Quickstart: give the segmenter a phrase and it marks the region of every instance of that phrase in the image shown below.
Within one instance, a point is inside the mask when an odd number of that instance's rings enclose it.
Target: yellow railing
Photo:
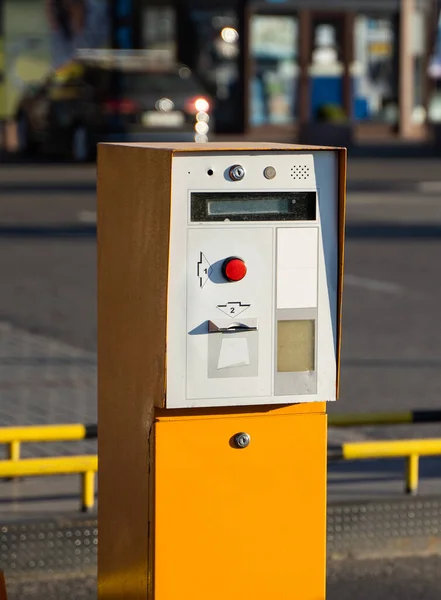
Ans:
[[[10,427],[0,428],[0,444],[4,444],[8,445],[9,451],[9,460],[16,461],[20,459],[21,447],[21,443],[35,443],[65,441],[78,441],[97,437],[97,429],[96,425],[73,424],[52,425],[32,426]]]
[[[0,478],[11,478],[35,476],[48,476],[74,474],[80,474],[82,477],[82,502],[81,507],[84,512],[88,512],[93,509],[95,501],[95,475],[98,469],[98,457],[93,455],[86,455],[84,456],[61,457],[39,458],[12,460],[6,460],[0,461]]]
[[[93,455],[64,457],[20,459],[21,443],[35,442],[78,441],[97,437],[97,425],[73,424],[75,425],[55,425],[0,428],[0,444],[7,444],[9,448],[9,460],[0,461],[0,478],[8,478],[72,474],[76,473],[82,475],[82,510],[87,511],[93,509],[95,501],[95,477],[98,467],[98,457]],[[441,439],[416,439],[414,440],[351,442],[328,448],[328,460],[354,460],[400,458],[406,459],[406,493],[417,494],[419,479],[419,457],[441,455]],[[434,420],[433,416],[425,417],[429,412],[395,413],[393,421],[389,414],[371,415],[343,415],[338,417],[341,426],[351,425],[382,424],[394,422],[415,422],[408,416],[420,414],[419,422]],[[330,417],[330,425],[337,426],[335,417]],[[439,412],[433,411],[435,415]]]
[[[412,440],[388,441],[350,442],[329,449],[328,454],[328,460],[362,460],[371,459],[406,458],[406,493],[414,495],[417,493],[419,481],[419,458],[422,456],[432,456],[441,455],[441,439],[410,439]]]
[[[98,467],[98,457],[93,455],[25,459],[21,459],[21,444],[26,443],[34,443],[68,441],[78,441],[97,437],[97,425],[71,424],[73,425],[53,425],[12,427],[0,428],[0,443],[8,446],[8,460],[0,460],[0,478],[8,478],[78,474],[82,476],[81,507],[84,512],[92,510],[95,503],[95,477]]]

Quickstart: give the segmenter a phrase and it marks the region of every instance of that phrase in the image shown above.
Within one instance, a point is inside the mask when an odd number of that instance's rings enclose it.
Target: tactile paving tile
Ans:
[[[408,498],[351,504],[329,505],[327,513],[327,548],[329,556],[349,555],[368,556],[411,554],[425,552],[441,552],[441,497],[428,497],[415,499]]]
[[[98,534],[96,518],[88,518],[79,516],[70,518],[50,519],[39,521],[30,520],[19,523],[11,523],[0,526],[0,567],[8,576],[17,576],[21,574],[32,572],[48,575],[58,573],[92,571],[96,569]]]

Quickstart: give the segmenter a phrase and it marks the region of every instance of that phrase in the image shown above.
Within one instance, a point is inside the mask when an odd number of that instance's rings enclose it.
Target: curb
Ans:
[[[441,496],[407,498],[351,503],[336,503],[327,506],[327,548],[328,560],[387,558],[414,556],[441,555]],[[0,524],[0,568],[11,578],[58,576],[62,574],[70,576],[96,572],[98,539],[98,527],[96,515],[88,516],[75,514],[56,518],[30,519]]]

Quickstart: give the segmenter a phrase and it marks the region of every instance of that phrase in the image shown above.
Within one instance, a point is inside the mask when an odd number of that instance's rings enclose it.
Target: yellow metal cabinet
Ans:
[[[325,593],[326,414],[273,415],[265,416],[224,416],[174,419],[160,418],[155,422],[154,517],[154,566],[155,600],[224,600],[231,597],[246,600],[324,600]],[[234,435],[244,431],[250,435],[250,445],[240,449],[234,446]]]
[[[99,539],[98,570],[99,600],[325,600],[326,427],[325,402],[338,396],[340,358],[346,182],[346,149],[267,144],[192,144],[101,144],[98,159],[98,281]],[[283,190],[316,192],[315,209],[299,216],[265,225],[268,241],[264,248],[259,237],[246,237],[240,232],[260,229],[264,223],[211,222],[210,210],[225,192],[245,201],[247,214],[253,214],[252,198],[286,199]],[[218,374],[222,347],[217,337],[226,333],[255,340],[244,354],[241,344],[225,344],[228,360]],[[234,257],[247,261],[247,279],[226,282],[224,267]],[[251,311],[231,328],[217,321],[229,303]],[[251,441],[247,447],[239,449],[231,442],[239,431],[248,433]],[[239,164],[246,179],[242,182],[228,176]],[[265,168],[271,165],[278,172],[276,181],[265,178]],[[191,221],[192,192],[196,206],[204,210]],[[209,348],[197,333],[199,328],[212,338]],[[305,341],[301,357],[292,339]],[[197,190],[209,193],[198,206]],[[282,212],[292,216],[290,203]],[[308,262],[291,260],[304,255]],[[263,286],[257,274],[266,278]],[[265,303],[259,296],[265,290]]]

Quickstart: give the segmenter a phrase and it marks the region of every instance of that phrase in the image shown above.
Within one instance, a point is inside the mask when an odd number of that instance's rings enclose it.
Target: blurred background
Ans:
[[[0,0],[0,426],[72,423],[96,424],[96,142],[105,140],[174,141],[254,140],[346,145],[349,149],[347,245],[344,302],[341,400],[328,408],[330,414],[441,410],[440,260],[441,252],[441,2],[429,0]],[[71,515],[78,515],[80,487],[78,477],[0,479],[0,565],[6,572],[11,599],[96,599],[96,515],[79,525]],[[333,561],[329,563],[329,599],[432,600],[441,598],[439,545],[431,557]],[[329,503],[358,503],[373,500],[402,501],[404,459],[330,463],[328,487]],[[441,438],[441,425],[437,423],[329,428],[329,443],[418,438]],[[73,442],[22,444],[22,458],[95,454],[95,439]],[[441,496],[441,457],[433,456],[420,461],[419,493],[423,499]],[[53,530],[61,526],[59,518],[65,519],[56,556],[48,550]],[[427,518],[428,523],[441,522],[441,500]],[[7,445],[0,444],[0,460],[9,457]],[[78,533],[80,550],[69,545]]]
[[[438,124],[441,120],[441,100],[437,82],[441,70],[437,0],[188,0],[0,0],[0,120],[3,125],[3,148],[23,151],[43,142],[50,147],[48,128],[60,137],[85,125],[77,139],[118,133],[145,134],[157,129],[182,129],[189,113],[202,113],[186,101],[201,96],[207,100],[211,124],[201,121],[199,137],[209,133],[306,142],[325,137],[350,146],[375,141],[417,140],[429,143],[438,140]],[[71,99],[104,107],[108,118],[99,121],[91,114],[86,122],[72,115]],[[164,110],[174,115],[146,114],[163,95],[174,102]],[[157,83],[144,81],[146,72],[156,72]],[[94,77],[97,68],[106,70],[107,77]],[[132,77],[118,76],[130,70]]]

